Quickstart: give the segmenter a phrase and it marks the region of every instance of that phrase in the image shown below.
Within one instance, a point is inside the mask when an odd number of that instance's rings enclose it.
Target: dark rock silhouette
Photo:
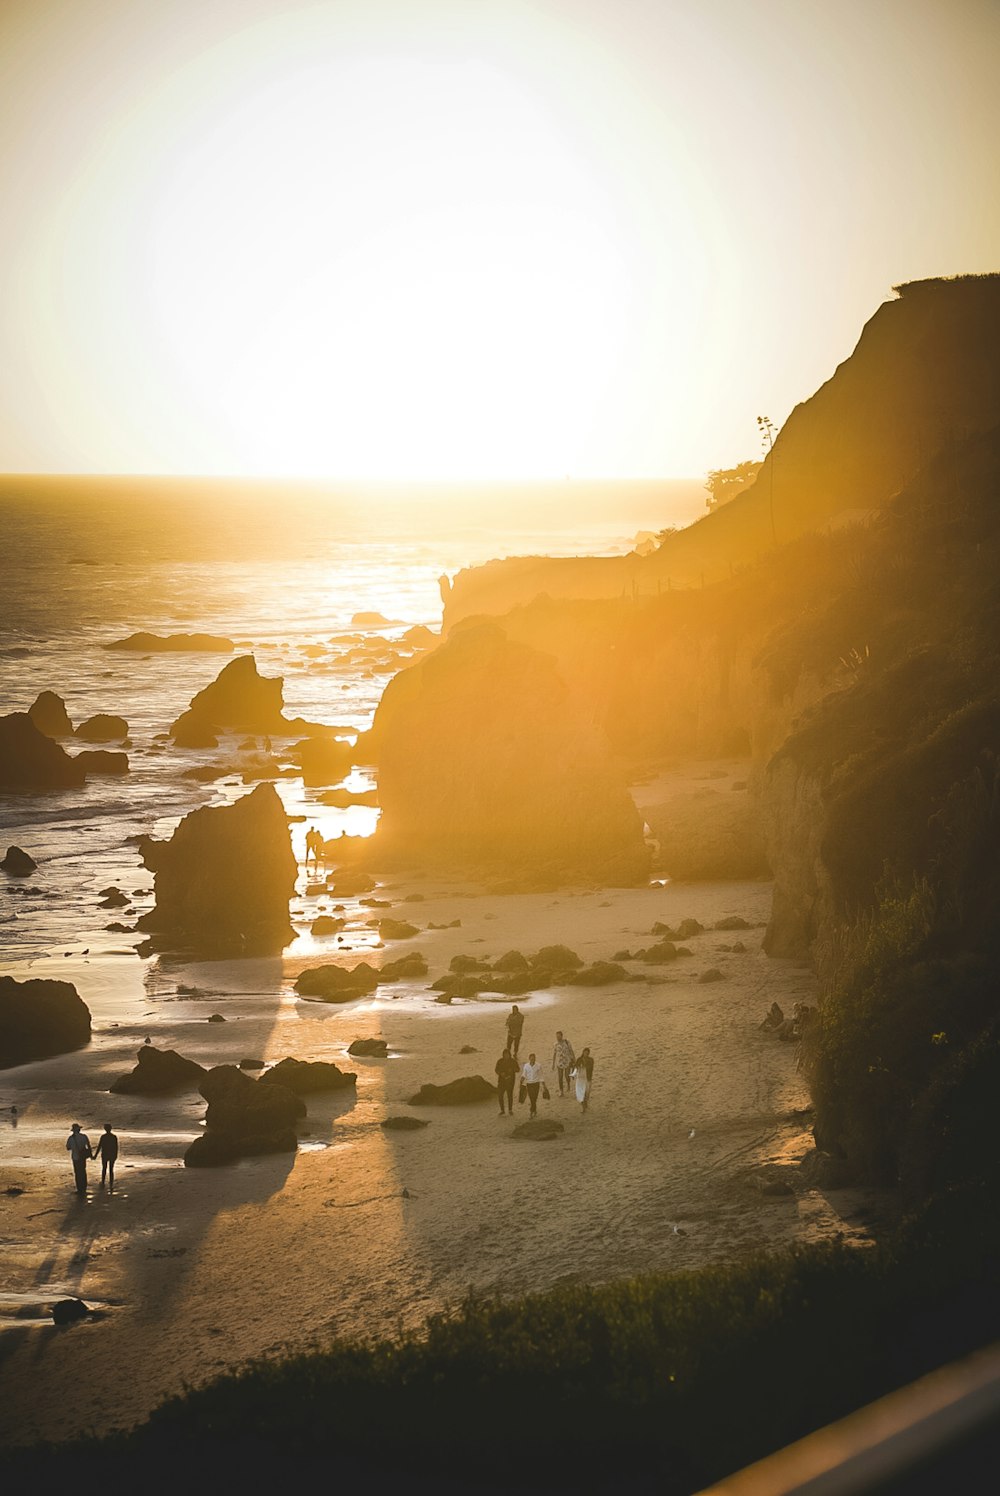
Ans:
[[[281,1084],[260,1085],[233,1065],[214,1067],[203,1078],[198,1090],[208,1103],[205,1135],[195,1139],[186,1152],[184,1162],[187,1167],[211,1167],[231,1162],[238,1158],[296,1150],[295,1124],[306,1112],[305,1102]]]
[[[129,729],[127,720],[114,714],[98,713],[85,720],[75,730],[75,736],[86,741],[95,742],[120,741],[128,737]]]
[[[429,1119],[422,1119],[410,1116],[398,1115],[391,1115],[383,1120],[380,1125],[384,1129],[389,1130],[410,1131],[422,1129],[430,1125]]]
[[[31,979],[21,982],[5,975],[0,978],[0,1069],[78,1049],[89,1043],[91,1035],[91,1019],[89,1010],[72,983],[45,979]]]
[[[345,927],[346,920],[340,916],[321,915],[314,920],[311,926],[311,933],[316,936],[320,936],[338,933]]]
[[[26,876],[37,869],[37,864],[31,856],[18,846],[13,845],[8,847],[5,857],[0,863],[0,869],[12,876]]]
[[[54,1322],[57,1326],[68,1325],[89,1317],[92,1312],[85,1302],[77,1298],[68,1298],[56,1302],[51,1308],[51,1315]]]
[[[261,1075],[257,1084],[264,1085],[281,1085],[300,1097],[314,1092],[344,1089],[355,1086],[357,1078],[355,1073],[341,1071],[336,1064],[318,1061],[309,1062],[287,1057]]]
[[[311,786],[330,785],[343,778],[350,768],[353,754],[351,746],[332,739],[321,737],[304,738],[289,750],[289,758],[301,768],[304,785]]]
[[[348,1048],[348,1053],[355,1056],[367,1056],[383,1058],[387,1057],[388,1047],[385,1040],[374,1038],[363,1038],[352,1041]]]
[[[0,718],[0,793],[17,793],[56,790],[81,786],[85,780],[85,770],[57,743],[41,731],[27,713],[14,713]]]
[[[575,971],[564,977],[563,981],[571,985],[590,986],[602,986],[628,979],[628,974],[622,966],[613,961],[597,961],[590,966]]]
[[[27,712],[37,728],[48,737],[55,738],[71,736],[74,730],[62,698],[50,690],[44,690],[38,695]]]
[[[376,990],[381,975],[366,962],[361,962],[351,970],[333,964],[304,970],[295,981],[295,990],[302,995],[333,1003],[350,1001]]]
[[[145,837],[140,840],[139,851],[145,865],[154,873],[155,908],[139,920],[142,928],[153,932],[156,945],[174,944],[211,954],[278,954],[293,936],[288,912],[297,874],[284,808],[274,788],[264,783],[230,806],[201,808],[185,816],[167,843]]]
[[[459,1105],[482,1102],[488,1100],[496,1101],[496,1087],[479,1075],[459,1078],[443,1085],[425,1084],[407,1103],[412,1106],[435,1105]]]
[[[137,1064],[133,1071],[116,1079],[108,1089],[116,1094],[154,1095],[181,1089],[197,1089],[207,1072],[204,1066],[182,1056],[176,1050],[160,1050],[151,1045],[143,1045],[137,1052]]]
[[[88,776],[119,776],[129,773],[130,768],[128,755],[124,752],[104,750],[85,750],[75,754],[75,760],[84,770]]]
[[[511,1136],[521,1140],[552,1140],[558,1138],[564,1131],[564,1125],[558,1121],[540,1118],[535,1118],[522,1123],[515,1127]]]
[[[375,921],[381,938],[386,941],[392,941],[409,939],[419,934],[419,928],[411,923],[390,918],[385,918]]]
[[[530,965],[536,970],[540,969],[560,972],[580,968],[584,964],[579,955],[564,945],[550,945],[542,948],[530,958]]]
[[[380,981],[389,982],[422,977],[428,975],[428,966],[426,960],[420,952],[413,952],[402,957],[384,963],[379,970]]]
[[[235,646],[233,641],[225,637],[202,633],[161,636],[145,632],[137,632],[123,639],[113,641],[103,646],[108,650],[146,653],[169,652],[231,653]]]
[[[289,726],[282,714],[283,698],[283,682],[281,678],[269,678],[259,675],[254,655],[242,655],[228,663],[213,682],[195,695],[188,709],[171,725],[170,734],[178,742],[183,740],[194,746],[192,739],[200,738],[204,741],[222,731],[267,735],[288,732]],[[205,741],[204,746],[215,746]]]

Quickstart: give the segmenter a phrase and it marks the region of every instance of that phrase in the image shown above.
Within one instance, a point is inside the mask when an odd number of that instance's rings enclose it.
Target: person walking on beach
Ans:
[[[118,1137],[113,1133],[111,1123],[105,1123],[104,1129],[97,1146],[95,1156],[101,1160],[101,1186],[103,1187],[107,1178],[110,1190],[114,1191],[114,1171],[119,1149]]]
[[[571,1092],[570,1073],[575,1063],[575,1059],[571,1043],[564,1036],[563,1031],[557,1031],[552,1060],[552,1067],[557,1073],[560,1097]]]
[[[86,1193],[87,1181],[87,1160],[93,1157],[89,1136],[82,1132],[80,1124],[75,1122],[72,1126],[70,1135],[66,1143],[66,1148],[71,1156],[77,1194],[83,1197]]]
[[[529,1112],[529,1118],[535,1117],[537,1113],[537,1103],[539,1091],[543,1080],[543,1067],[536,1062],[536,1057],[534,1053],[530,1053],[527,1060],[521,1068],[521,1077],[525,1084],[530,1107]]]
[[[523,1030],[524,1016],[515,1003],[506,1021],[506,1029],[508,1037],[508,1045],[515,1059],[518,1057],[519,1046]]]
[[[495,1072],[498,1078],[497,1086],[499,1105],[499,1115],[504,1115],[504,1102],[506,1097],[508,1115],[513,1115],[513,1093],[514,1083],[518,1068],[517,1063],[508,1046],[495,1064]]]
[[[590,1053],[589,1047],[585,1047],[577,1058],[572,1074],[575,1081],[576,1098],[580,1102],[582,1113],[587,1111],[591,1088],[594,1066],[594,1060]]]

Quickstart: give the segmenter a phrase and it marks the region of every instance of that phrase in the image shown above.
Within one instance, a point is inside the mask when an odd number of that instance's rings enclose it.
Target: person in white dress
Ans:
[[[575,1083],[575,1089],[576,1099],[580,1102],[582,1111],[586,1112],[588,1105],[591,1089],[594,1065],[594,1060],[590,1053],[589,1047],[584,1047],[576,1060],[575,1066],[571,1073]]]

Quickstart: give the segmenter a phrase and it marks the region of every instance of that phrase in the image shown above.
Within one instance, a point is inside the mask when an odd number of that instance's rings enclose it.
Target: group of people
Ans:
[[[71,1157],[77,1194],[84,1197],[87,1187],[87,1161],[98,1157],[101,1162],[101,1185],[108,1183],[110,1190],[114,1191],[114,1173],[119,1151],[119,1141],[110,1123],[104,1124],[104,1130],[99,1139],[96,1149],[92,1148],[89,1137],[83,1132],[80,1123],[73,1123],[66,1147]]]
[[[547,1100],[549,1095],[542,1065],[534,1052],[530,1052],[526,1061],[519,1065],[518,1058],[525,1017],[515,1003],[506,1021],[507,1044],[495,1067],[500,1115],[513,1115],[513,1094],[515,1081],[520,1074],[519,1102],[529,1102],[529,1117],[535,1117],[540,1092]],[[560,1096],[575,1094],[583,1112],[587,1111],[593,1077],[594,1061],[587,1046],[576,1056],[571,1043],[560,1029],[556,1034],[551,1066],[557,1077]]]

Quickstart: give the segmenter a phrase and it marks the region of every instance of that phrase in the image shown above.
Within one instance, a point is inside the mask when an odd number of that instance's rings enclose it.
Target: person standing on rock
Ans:
[[[591,1088],[594,1066],[594,1060],[590,1053],[589,1047],[585,1047],[577,1058],[572,1074],[575,1081],[576,1098],[580,1102],[582,1113],[587,1111]]]
[[[110,1190],[114,1191],[114,1171],[119,1149],[118,1137],[113,1133],[111,1123],[106,1123],[102,1134],[99,1139],[95,1156],[101,1160],[101,1186],[103,1187],[107,1179]]]
[[[535,1053],[530,1053],[526,1062],[521,1068],[521,1076],[526,1086],[529,1103],[529,1119],[537,1116],[537,1103],[539,1091],[543,1080],[543,1068],[536,1060]]]
[[[514,1083],[518,1068],[517,1063],[508,1046],[495,1064],[495,1072],[498,1078],[497,1085],[499,1105],[499,1115],[504,1115],[504,1103],[506,1098],[507,1109],[508,1115],[513,1115],[513,1093]]]
[[[570,1073],[575,1063],[575,1059],[571,1043],[564,1036],[563,1031],[557,1031],[552,1060],[552,1067],[557,1073],[560,1097],[571,1092]]]
[[[518,1056],[519,1046],[523,1030],[524,1016],[515,1003],[506,1021],[506,1029],[508,1037],[508,1047],[516,1060]]]
[[[85,1196],[87,1186],[87,1160],[93,1157],[89,1136],[82,1132],[80,1124],[75,1122],[72,1126],[70,1135],[66,1143],[66,1149],[70,1153],[73,1167],[77,1195]]]

